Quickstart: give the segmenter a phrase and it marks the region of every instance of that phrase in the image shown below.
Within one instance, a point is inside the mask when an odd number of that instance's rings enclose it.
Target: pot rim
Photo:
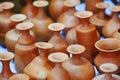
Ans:
[[[64,29],[65,27],[65,25],[61,23],[53,23],[49,25],[48,24],[48,29],[54,31],[60,31]]]
[[[114,72],[118,70],[118,66],[116,64],[110,63],[105,63],[101,65],[100,66],[100,70],[106,73],[106,72],[109,73]]]
[[[44,7],[48,5],[50,3],[48,1],[42,0],[36,0],[38,1],[34,1],[33,4],[35,7]]]
[[[9,52],[0,52],[0,60],[4,61],[13,59],[15,55],[13,54],[15,53]]]
[[[75,44],[71,44],[73,45],[69,45],[67,48],[67,51],[72,54],[81,54],[86,50],[84,46],[83,45]]]
[[[49,60],[56,63],[62,62],[68,59],[68,55],[66,53],[60,52],[53,52],[55,53],[51,53],[48,57]]]
[[[119,51],[120,49],[120,45],[118,48],[114,49],[109,49],[111,50],[107,49],[102,49],[97,45],[100,43],[104,41],[108,42],[110,40],[114,41],[118,41],[120,44],[120,40],[119,39],[111,38],[104,38],[106,39],[99,40],[95,43],[95,47],[100,51],[106,52],[110,52]]]
[[[35,44],[38,48],[47,49],[53,48],[53,45],[51,43],[45,42],[36,42]]]

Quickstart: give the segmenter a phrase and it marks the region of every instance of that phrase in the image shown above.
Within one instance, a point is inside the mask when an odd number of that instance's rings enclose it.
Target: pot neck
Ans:
[[[105,80],[114,80],[111,74],[109,73],[105,73]]]
[[[61,62],[55,62],[55,68],[62,68]]]
[[[54,31],[53,35],[55,35],[56,37],[56,35],[60,36],[60,31]]]
[[[72,54],[72,58],[70,60],[71,63],[77,65],[83,64],[82,63],[83,61],[80,55],[81,54]]]
[[[40,53],[39,55],[42,59],[43,58],[47,59],[48,57],[48,49],[40,49],[42,48],[39,49]]]
[[[88,27],[89,23],[89,18],[80,18],[81,24],[83,27]]]
[[[112,15],[112,19],[119,20],[118,13],[119,12],[113,12]]]
[[[12,14],[10,9],[5,9],[5,11],[4,9],[2,13],[5,14]]]
[[[21,30],[21,34],[24,35],[30,35],[29,32],[29,30]]]
[[[44,7],[40,7],[38,8],[38,12],[37,16],[38,18],[45,17],[47,16],[45,12]]]
[[[105,19],[106,18],[105,9],[101,9],[98,14],[98,18],[103,19]]]
[[[2,70],[1,74],[5,75],[8,74],[12,73],[10,69],[9,62],[10,64],[10,60],[6,61],[2,61]]]

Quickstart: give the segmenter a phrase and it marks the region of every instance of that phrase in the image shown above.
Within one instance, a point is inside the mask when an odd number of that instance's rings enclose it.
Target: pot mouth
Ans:
[[[100,9],[105,9],[109,7],[109,4],[104,2],[100,2],[95,5],[95,6]]]
[[[75,16],[79,18],[88,18],[92,16],[94,14],[90,11],[81,11],[79,12],[75,12],[74,15]]]
[[[120,50],[120,40],[113,38],[105,38],[107,39],[99,40],[95,43],[95,46],[98,50],[106,52],[112,52]]]
[[[0,60],[4,61],[13,59],[14,57],[14,53],[10,52],[1,52],[0,55]]]
[[[114,6],[109,9],[113,12],[120,12],[120,6]]]
[[[20,23],[16,25],[16,29],[21,30],[27,30],[31,29],[34,25],[33,23],[29,22],[22,22],[24,23]]]
[[[65,6],[70,7],[74,7],[79,4],[80,4],[80,0],[65,0],[64,3]]]
[[[23,21],[28,17],[26,15],[22,14],[15,14],[11,16],[10,19],[15,22],[18,22]]]
[[[3,9],[10,9],[14,7],[16,5],[12,2],[2,2],[0,5],[2,8]]]
[[[100,66],[100,70],[106,73],[109,73],[114,72],[118,70],[118,66],[116,64],[110,63],[105,63],[101,65]]]
[[[53,31],[60,31],[64,29],[65,27],[65,25],[61,23],[53,23],[49,25],[48,24],[48,29],[52,30]]]
[[[58,62],[56,63],[61,62],[62,62],[68,59],[68,55],[66,53],[60,52],[53,52],[55,53],[51,53],[48,57],[49,60],[53,62]]]
[[[42,0],[36,0],[38,1],[34,1],[33,4],[35,7],[44,7],[48,5],[49,4],[48,1]]]
[[[10,77],[9,80],[30,80],[30,77],[28,75],[20,73],[16,74],[15,74]]]
[[[84,52],[85,51],[85,47],[82,45],[76,44],[72,44],[73,45],[70,45],[67,47],[67,51],[72,54],[80,54]]]
[[[35,44],[38,48],[47,49],[53,48],[53,45],[51,43],[45,42],[36,42]]]

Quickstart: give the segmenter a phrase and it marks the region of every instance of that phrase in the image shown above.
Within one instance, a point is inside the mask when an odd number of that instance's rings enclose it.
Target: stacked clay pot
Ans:
[[[46,80],[48,76],[48,75],[51,70],[53,66],[52,64],[48,59],[48,55],[50,54],[48,50],[52,48],[54,46],[52,44],[45,42],[37,42],[34,44],[38,47],[39,51],[39,56],[35,57],[24,69],[24,73],[28,74],[32,80]]]
[[[4,43],[5,39],[5,35],[8,30],[9,32],[9,30],[14,28],[14,21],[13,23],[10,19],[10,16],[14,14],[11,12],[11,9],[16,5],[12,2],[2,2],[0,5],[0,6],[3,10],[0,14],[0,25],[1,23],[0,28],[0,36],[1,34],[0,42],[1,40],[0,44],[5,45],[5,41]]]
[[[34,28],[33,26],[32,30],[35,34],[36,38],[36,41],[48,41],[52,35],[52,31],[48,29],[48,25],[52,23],[53,23],[52,19],[48,16],[47,15],[45,12],[45,11],[44,7],[48,6],[49,2],[48,4],[48,1],[44,0],[36,0],[38,1],[34,1],[33,4],[38,10],[38,12],[36,16],[32,19],[32,23],[34,24]]]
[[[2,63],[2,70],[0,74],[0,80],[8,80],[10,76],[11,77],[14,73],[11,71],[10,66],[10,61],[14,58],[14,54],[11,52],[1,52],[0,55],[0,60]]]
[[[112,33],[120,28],[119,24],[120,26],[120,23],[118,15],[120,11],[120,6],[114,6],[109,9],[112,11],[112,17],[104,26],[102,30],[102,34],[106,39],[106,37],[109,38],[112,34]]]
[[[76,27],[76,37],[77,43],[82,45],[85,46],[86,50],[82,55],[84,55],[82,56],[86,58],[91,62],[93,62],[94,58],[97,54],[98,52],[94,45],[97,40],[99,40],[99,37],[97,33],[96,26],[92,24],[90,24],[89,19],[93,14],[91,11],[83,11],[79,12],[75,12],[75,14],[74,15],[79,18],[80,18],[81,22],[81,24]]]
[[[60,31],[64,29],[66,27],[61,23],[53,23],[48,26],[48,27],[52,32],[53,30],[53,35],[48,42],[52,44],[53,44],[53,49],[52,47],[49,51],[50,53],[57,52],[62,52],[67,53],[66,49],[68,45],[68,42],[60,35]]]
[[[100,67],[99,67],[102,72],[104,72],[104,74],[102,74],[93,78],[92,80],[120,80],[120,76],[114,73],[118,70],[118,66],[112,63],[103,63],[105,64],[101,64]]]
[[[106,8],[110,7],[109,6],[109,4],[104,2],[98,2],[100,3],[96,3],[95,7],[96,6],[97,9],[98,7],[99,11],[98,13],[93,15],[90,19],[90,22],[95,25],[96,25],[98,31],[101,33],[101,31],[105,24],[108,22],[109,18],[107,14],[105,12]]]
[[[15,46],[15,59],[14,59],[16,71],[19,73],[24,71],[23,70],[27,64],[28,65],[38,54],[38,51],[36,46],[34,45],[36,40],[35,39],[33,36],[31,36],[29,32],[30,30],[34,25],[32,23],[28,22],[25,22],[17,24],[16,29],[18,29],[21,33],[21,35],[18,39]]]
[[[69,9],[64,12],[58,17],[57,22],[62,23],[65,25],[65,29],[63,30],[65,34],[69,31],[67,30],[69,30],[74,27],[78,25],[79,25],[80,22],[78,18],[74,16],[75,11],[76,13],[75,5],[76,7],[79,3],[80,5],[80,0],[65,0],[64,3],[65,6],[69,8]]]
[[[93,66],[88,60],[81,56],[81,54],[85,51],[85,47],[81,45],[77,44],[72,44],[74,45],[71,45],[67,47],[67,51],[71,54],[72,54],[72,57],[68,59],[62,63],[63,68],[65,68],[66,72],[67,70],[71,78],[71,80],[92,80],[92,79],[95,75],[95,71]]]
[[[94,62],[95,66],[96,66],[98,71],[101,73],[99,69],[100,65],[102,65],[104,63],[113,63],[117,65],[119,68],[120,64],[119,61],[120,63],[120,53],[119,55],[120,51],[120,40],[119,39],[111,38],[106,38],[102,40],[98,40],[95,44],[95,47],[99,50],[99,54],[95,57]],[[116,72],[119,73],[120,73],[120,72]]]
[[[68,59],[68,55],[66,53],[60,52],[54,52],[56,53],[51,53],[48,57],[48,59],[54,63],[55,63],[55,65],[48,75],[47,80],[70,80],[70,76],[68,72],[62,67],[61,63],[64,61]]]

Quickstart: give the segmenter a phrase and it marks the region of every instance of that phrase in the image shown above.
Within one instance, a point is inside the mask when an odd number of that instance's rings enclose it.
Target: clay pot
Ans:
[[[114,31],[111,36],[111,38],[113,38],[120,39],[120,29],[119,29],[115,31]]]
[[[48,27],[52,32],[53,30],[53,35],[48,42],[52,44],[53,44],[53,48],[49,50],[51,52],[49,53],[58,52],[63,52],[67,53],[66,49],[68,45],[68,42],[60,35],[60,31],[64,29],[66,27],[61,23],[53,23],[48,26]]]
[[[99,68],[101,64],[106,63],[113,63],[117,65],[119,68],[120,64],[119,61],[120,63],[120,54],[119,56],[120,50],[120,40],[113,38],[106,38],[102,40],[98,40],[95,44],[95,47],[99,50],[99,54],[95,57],[94,62],[94,63],[96,66],[99,72],[100,72]]]
[[[65,53],[60,52],[57,52],[50,54],[48,57],[49,60],[55,63],[55,65],[53,69],[52,69],[48,75],[47,80],[70,80],[70,77],[67,71],[62,67],[61,62],[62,62],[68,59],[68,55]]]
[[[60,15],[57,20],[57,22],[62,23],[65,25],[65,29],[63,30],[65,34],[69,31],[67,30],[69,30],[74,27],[80,24],[80,20],[76,17],[74,15],[75,11],[76,13],[75,6],[78,6],[76,5],[80,4],[80,0],[66,0],[65,2],[64,0],[64,5],[69,8],[69,9],[61,14]]]
[[[22,8],[21,13],[25,14],[28,18],[28,19],[32,20],[31,19],[37,15],[37,8],[35,6],[34,7],[32,3],[34,3],[32,1],[34,0],[25,0],[26,2],[25,6]]]
[[[90,19],[90,22],[95,25],[96,25],[98,32],[99,30],[100,34],[103,27],[108,21],[109,19],[105,12],[106,8],[110,7],[109,6],[109,4],[104,2],[98,2],[100,3],[96,3],[95,7],[96,6],[97,9],[98,7],[99,11],[98,13],[93,15]]]
[[[20,23],[16,26],[16,30],[17,28],[20,32],[21,30],[21,35],[18,39],[15,46],[15,57],[14,62],[15,60],[15,66],[16,70],[18,73],[23,72],[23,70],[27,64],[28,65],[38,54],[38,51],[36,46],[34,45],[35,43],[35,38],[34,37],[30,35],[29,31],[33,26],[33,24],[29,22],[23,22],[25,23]]]
[[[39,56],[35,57],[24,69],[24,73],[28,74],[30,77],[31,78],[33,79],[31,80],[46,80],[48,75],[51,70],[53,66],[49,60],[48,61],[48,57],[49,51],[48,50],[53,47],[53,45],[49,43],[45,42],[38,42],[34,44],[38,47],[39,51]]]
[[[91,11],[94,13],[95,13],[99,12],[99,9],[95,7],[96,3],[101,2],[103,2],[103,0],[94,0],[94,3],[93,0],[85,0],[86,8],[85,6],[86,10]],[[92,1],[92,5],[91,3]]]
[[[9,80],[30,80],[30,77],[27,75],[23,73],[18,73],[20,74],[15,74],[10,77]]]
[[[14,21],[13,23],[10,19],[10,16],[14,14],[11,12],[11,10],[14,6],[14,3],[12,2],[2,2],[0,5],[0,6],[3,10],[0,14],[0,25],[1,23],[0,28],[0,33],[1,37],[0,40],[0,44],[5,45],[5,41],[4,43],[5,39],[5,35],[8,30],[9,32],[9,30],[14,28]]]
[[[52,23],[53,22],[51,18],[46,15],[44,8],[46,6],[49,4],[47,1],[43,0],[44,1],[38,0],[36,1],[35,2],[34,0],[33,5],[38,8],[38,13],[32,20],[33,24],[34,22],[34,27],[32,29],[35,34],[37,42],[38,41],[48,41],[52,35],[52,30],[51,32],[48,28],[48,25]]]
[[[93,65],[86,59],[81,56],[81,54],[85,51],[85,47],[81,45],[77,44],[72,44],[74,45],[71,45],[67,47],[67,51],[72,54],[72,57],[68,59],[62,63],[63,69],[64,67],[66,71],[70,73],[69,74],[71,78],[71,80],[91,80],[95,75],[95,71]],[[89,70],[89,74],[88,72]]]
[[[105,63],[100,65],[100,70],[104,72],[104,74],[102,74],[93,78],[92,80],[120,80],[120,76],[113,73],[118,70],[118,66],[112,63]]]
[[[8,51],[13,52],[15,51],[15,46],[16,42],[20,35],[20,32],[15,28],[10,30],[5,34],[5,45]],[[27,17],[23,14],[15,14],[11,16],[10,18],[13,22],[17,22],[15,23],[18,24],[25,20]],[[16,25],[15,24],[15,26],[16,26]]]
[[[105,37],[109,38],[112,34],[112,33],[120,28],[119,24],[120,25],[119,17],[118,16],[118,12],[120,12],[120,6],[114,6],[109,9],[112,11],[112,17],[105,25],[102,30],[102,35]]]
[[[49,6],[48,11],[49,9],[49,14],[52,18],[55,22],[56,21],[60,14],[61,14],[68,9],[66,8],[68,7],[64,6],[64,1],[66,0],[51,0]]]
[[[85,46],[86,50],[82,55],[84,55],[82,56],[86,58],[91,62],[93,62],[94,57],[96,56],[98,51],[97,50],[94,45],[97,40],[99,39],[97,34],[96,27],[95,25],[89,23],[89,18],[94,14],[90,11],[82,11],[80,12],[75,12],[75,14],[74,15],[79,18],[80,18],[81,22],[81,24],[76,27],[76,36],[77,40],[76,38],[78,44],[80,44],[84,46]]]
[[[10,66],[8,65],[10,65],[10,61],[14,58],[14,54],[10,52],[1,52],[0,55],[0,60],[2,63],[2,70],[0,74],[0,80],[8,80],[10,76],[12,76],[14,73],[10,70]]]

